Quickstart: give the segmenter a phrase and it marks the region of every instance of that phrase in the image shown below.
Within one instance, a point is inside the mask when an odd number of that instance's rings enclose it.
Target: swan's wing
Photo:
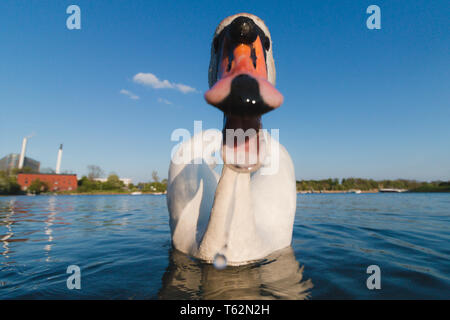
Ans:
[[[216,163],[215,159],[212,155],[220,150],[222,136],[219,130],[212,129],[203,131],[190,139],[180,144],[177,150],[173,153],[169,170],[167,200],[170,217],[170,224],[172,235],[172,241],[175,248],[187,254],[194,255],[198,247],[198,245],[206,229],[210,214],[213,204],[216,187],[220,176],[214,170]]]

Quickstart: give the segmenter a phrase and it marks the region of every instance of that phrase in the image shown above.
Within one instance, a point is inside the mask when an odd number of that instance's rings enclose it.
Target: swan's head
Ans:
[[[253,15],[245,13],[241,13],[226,18],[220,23],[215,32],[211,48],[211,57],[209,71],[209,84],[210,90],[206,92],[205,97],[208,103],[222,110],[226,115],[259,116],[280,106],[283,101],[283,96],[274,88],[276,75],[272,49],[271,37],[268,29],[261,19]]]
[[[224,134],[226,129],[241,129],[245,130],[252,129],[258,131],[261,127],[261,115],[277,108],[283,103],[283,95],[274,87],[276,75],[272,49],[272,40],[268,29],[261,19],[253,15],[245,13],[240,13],[223,19],[215,31],[211,48],[211,57],[209,69],[209,89],[205,94],[206,101],[224,112]],[[252,138],[245,138],[246,152],[248,153],[248,141]],[[240,167],[249,167],[247,160],[245,165]]]

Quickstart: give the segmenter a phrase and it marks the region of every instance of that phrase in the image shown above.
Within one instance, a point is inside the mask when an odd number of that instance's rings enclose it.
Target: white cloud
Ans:
[[[196,92],[196,89],[192,87],[182,84],[175,84],[175,86],[177,89],[183,93]]]
[[[128,96],[131,99],[136,100],[140,99],[138,98],[140,97],[131,92],[127,90],[123,89],[118,93]]]
[[[184,84],[173,83],[167,80],[161,80],[157,78],[154,74],[150,73],[137,73],[133,78],[134,82],[142,85],[149,86],[155,89],[174,89],[186,94],[190,92],[196,92],[198,91],[194,88]]]
[[[158,98],[158,102],[163,103],[169,105],[173,104],[172,103],[172,102],[163,98]]]

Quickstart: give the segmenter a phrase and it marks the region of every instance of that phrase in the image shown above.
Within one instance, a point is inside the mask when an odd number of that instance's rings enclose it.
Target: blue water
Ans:
[[[219,298],[304,299],[414,299],[425,298],[450,299],[450,194],[299,194],[292,246],[258,263],[241,267],[228,267],[224,270],[216,270],[213,266],[199,262],[171,249],[170,234],[165,196],[144,195],[138,196],[72,196],[0,197],[0,299],[38,298],[43,299],[100,299],[210,299]],[[365,283],[370,275],[365,272],[369,265],[379,265],[381,272],[381,289],[369,290]],[[68,290],[66,283],[69,276],[66,272],[68,265],[78,265],[81,271],[81,289]]]

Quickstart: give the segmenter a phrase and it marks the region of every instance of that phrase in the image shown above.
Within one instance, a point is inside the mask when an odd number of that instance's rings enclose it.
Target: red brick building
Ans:
[[[77,189],[77,176],[74,174],[50,174],[28,173],[19,173],[17,177],[17,182],[20,186],[22,190],[26,191],[33,181],[38,179],[43,182],[47,183],[50,191],[71,191]]]

